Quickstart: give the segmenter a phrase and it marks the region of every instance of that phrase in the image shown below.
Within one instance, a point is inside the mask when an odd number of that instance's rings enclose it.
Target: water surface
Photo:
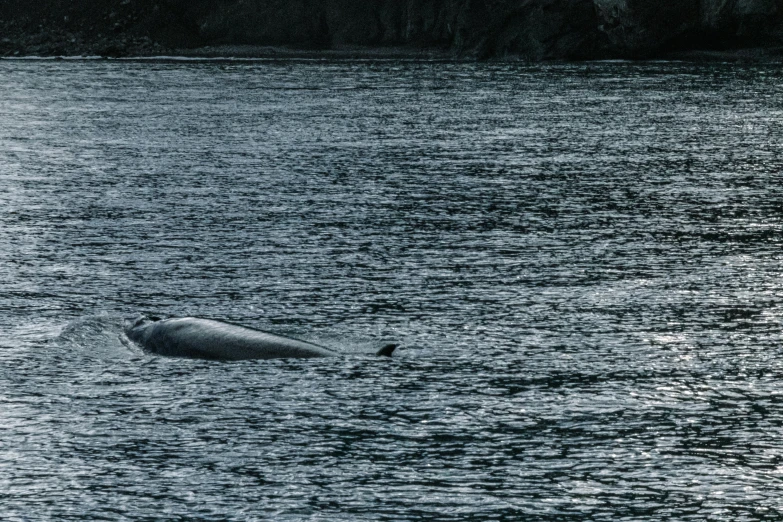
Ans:
[[[721,520],[778,519],[783,513],[783,421],[781,316],[783,312],[783,73],[771,66],[606,63],[551,65],[288,61],[231,62],[1,61],[0,66],[0,443],[0,518],[11,520]],[[140,312],[217,318],[315,341],[346,354],[330,359],[223,363],[152,357],[126,341],[121,318]],[[374,358],[371,353],[390,340],[403,345],[391,361]]]

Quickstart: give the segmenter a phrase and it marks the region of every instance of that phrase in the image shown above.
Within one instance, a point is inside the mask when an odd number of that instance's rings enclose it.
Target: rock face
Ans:
[[[658,0],[652,1],[630,0],[594,0],[602,23],[599,29],[607,35],[614,49],[622,55],[630,56],[651,54],[674,39],[689,32],[699,16],[699,0]]]
[[[519,55],[535,59],[560,58],[585,58],[600,53],[605,39],[596,29],[599,21],[592,0],[254,0],[224,0],[217,2],[206,0],[172,0],[169,4],[182,14],[187,24],[197,27],[200,38],[209,45],[224,44],[287,45],[309,48],[325,48],[345,46],[396,46],[433,47],[470,55],[487,56]]]
[[[703,49],[720,50],[745,47],[776,47],[783,44],[783,3],[773,0],[594,0],[602,23],[600,29],[609,38],[612,49],[622,55],[633,57],[654,56],[662,51]]]
[[[698,49],[723,50],[745,47],[783,47],[783,2],[779,0],[35,0],[0,0],[0,55],[28,54],[49,55],[67,54],[142,55],[168,53],[183,49],[225,45],[286,46],[301,49],[331,49],[358,46],[377,48],[439,49],[458,56],[482,58],[516,56],[534,60],[657,56],[668,52]]]

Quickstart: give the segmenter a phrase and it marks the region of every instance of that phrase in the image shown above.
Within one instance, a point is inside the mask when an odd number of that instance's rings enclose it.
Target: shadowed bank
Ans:
[[[0,4],[0,56],[59,55],[143,56],[158,55],[233,56],[318,55],[327,51],[344,56],[417,55],[423,51],[450,58],[519,58],[531,60],[571,60],[613,58],[645,58],[667,56],[708,58],[712,56],[746,59],[778,59],[783,41],[783,11],[776,2],[761,0],[507,0],[492,2],[472,0],[410,1],[308,0],[230,0],[219,2],[204,0],[86,0],[81,2],[6,0]]]

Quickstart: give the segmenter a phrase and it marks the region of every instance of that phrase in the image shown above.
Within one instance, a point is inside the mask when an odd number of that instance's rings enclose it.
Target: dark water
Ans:
[[[0,512],[2,520],[771,520],[783,517],[783,71],[763,66],[611,63],[545,66],[376,62],[4,62],[0,64]],[[223,363],[151,357],[128,343],[121,333],[122,317],[140,312],[220,318],[315,341],[347,353],[337,358]],[[369,355],[389,340],[403,345],[391,361]]]

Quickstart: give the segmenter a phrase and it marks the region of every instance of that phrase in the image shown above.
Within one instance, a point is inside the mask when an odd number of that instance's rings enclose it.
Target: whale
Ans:
[[[124,329],[126,337],[146,351],[161,356],[230,361],[235,360],[288,358],[309,358],[339,356],[340,352],[312,343],[252,328],[216,320],[193,317],[179,317],[162,319],[154,316],[141,315],[137,317],[125,320]],[[396,344],[387,344],[375,354],[390,357],[397,346]]]

